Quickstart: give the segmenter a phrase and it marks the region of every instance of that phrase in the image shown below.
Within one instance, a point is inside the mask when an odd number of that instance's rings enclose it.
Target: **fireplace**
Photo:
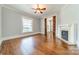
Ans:
[[[62,30],[61,32],[61,36],[64,40],[68,41],[68,31]]]
[[[76,45],[77,39],[77,24],[62,24],[64,25],[59,25],[58,28],[57,37],[61,40],[68,44],[69,45]]]

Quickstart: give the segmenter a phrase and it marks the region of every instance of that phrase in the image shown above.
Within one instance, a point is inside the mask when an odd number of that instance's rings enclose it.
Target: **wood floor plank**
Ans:
[[[1,45],[1,49],[0,53],[3,55],[79,55],[79,50],[77,46],[68,46],[67,44],[55,37],[52,36],[54,35],[49,35],[45,36],[40,34],[37,35],[28,37],[20,38],[13,39],[9,40],[3,41]]]

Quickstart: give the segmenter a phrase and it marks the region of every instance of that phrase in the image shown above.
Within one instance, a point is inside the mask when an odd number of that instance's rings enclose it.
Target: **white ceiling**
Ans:
[[[33,4],[10,4],[8,5],[14,8],[18,9],[31,15],[36,17],[37,18],[41,18],[54,13],[58,12],[63,6],[63,4],[40,4],[44,7],[46,7],[46,12],[45,10],[43,14],[35,14],[33,8],[32,10],[33,6],[36,6]]]

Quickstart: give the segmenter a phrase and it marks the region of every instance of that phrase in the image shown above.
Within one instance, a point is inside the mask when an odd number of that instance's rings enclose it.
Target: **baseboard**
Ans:
[[[62,38],[60,38],[56,37],[59,39],[66,43],[66,44],[71,45],[78,45],[76,43],[72,43],[67,41]]]
[[[13,39],[16,38],[26,37],[38,34],[41,34],[41,32],[34,32],[36,33],[31,33],[19,35],[13,36],[8,37],[0,38],[0,46],[2,42],[2,41],[7,40]]]

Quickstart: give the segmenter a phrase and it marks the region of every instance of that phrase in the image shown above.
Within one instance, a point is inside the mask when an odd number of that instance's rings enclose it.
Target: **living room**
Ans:
[[[42,55],[40,54],[47,55],[78,55],[79,53],[78,46],[79,48],[79,43],[77,42],[79,42],[78,38],[79,40],[78,34],[79,36],[79,26],[78,19],[79,21],[78,16],[79,14],[78,9],[79,11],[79,6],[78,4],[74,5],[76,4],[2,4],[0,6],[0,45],[1,51],[0,51],[2,55],[31,55],[29,54],[34,55]],[[41,11],[37,9],[39,8],[35,9],[34,9],[36,5],[40,5],[39,6],[40,9],[41,7],[45,9],[41,15],[42,10],[41,12],[34,12],[38,10],[39,11]],[[54,34],[55,36],[55,38],[51,38],[53,37]],[[60,43],[63,41],[63,42],[61,45]],[[55,22],[53,21],[51,20],[55,20]],[[32,47],[35,46],[36,48]],[[37,46],[35,45],[36,43],[37,45]],[[62,46],[63,44],[64,46],[64,47]],[[50,22],[52,21],[53,23]],[[55,41],[56,39],[56,43]],[[54,25],[51,25],[52,24]],[[21,48],[18,48],[19,47]],[[20,49],[22,50],[19,50]],[[53,51],[55,52],[52,52]]]

